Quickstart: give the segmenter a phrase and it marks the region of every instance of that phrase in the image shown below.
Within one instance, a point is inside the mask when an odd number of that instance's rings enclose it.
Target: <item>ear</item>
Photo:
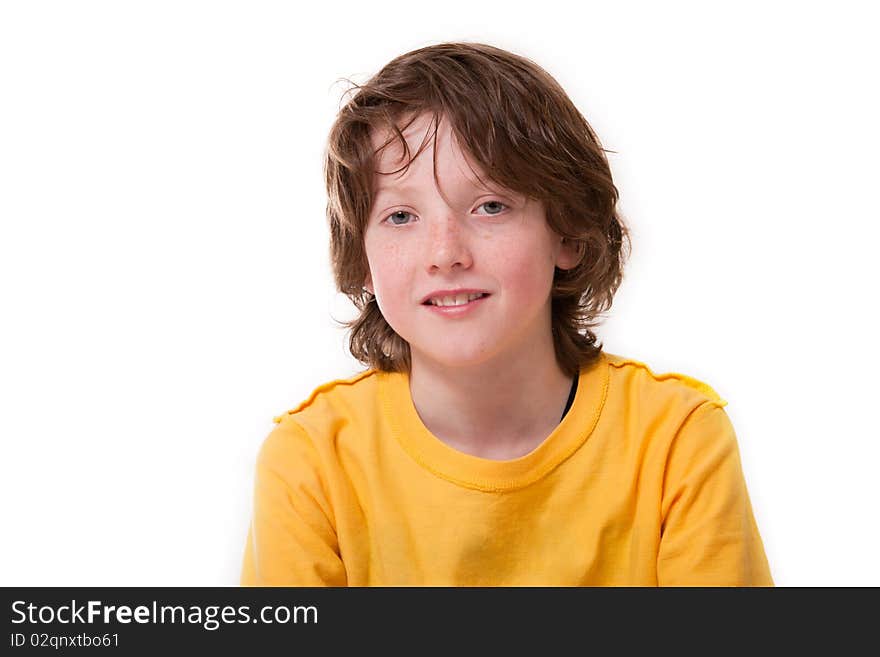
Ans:
[[[363,288],[372,295],[375,296],[370,273],[368,273],[365,279],[365,282]]]
[[[561,243],[557,254],[555,266],[562,270],[566,270],[574,268],[579,262],[581,258],[583,245],[567,238],[561,238]]]

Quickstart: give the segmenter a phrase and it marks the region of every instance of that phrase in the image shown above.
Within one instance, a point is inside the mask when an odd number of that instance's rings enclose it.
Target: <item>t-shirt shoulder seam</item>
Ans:
[[[721,397],[710,385],[700,380],[685,374],[677,372],[656,373],[645,363],[636,359],[612,354],[606,354],[609,365],[620,369],[628,366],[635,367],[645,370],[655,381],[662,381],[672,379],[677,380],[708,397],[708,402],[714,404],[720,408],[726,406],[728,402]]]
[[[338,387],[345,386],[351,386],[369,377],[377,374],[377,370],[371,368],[347,378],[333,380],[316,387],[308,397],[295,407],[273,418],[275,424],[281,423],[285,416],[293,415],[312,405],[319,395],[333,390]]]

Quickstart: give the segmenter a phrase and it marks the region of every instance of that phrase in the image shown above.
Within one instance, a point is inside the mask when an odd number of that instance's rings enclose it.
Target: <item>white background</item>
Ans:
[[[0,7],[0,525],[0,585],[236,585],[248,525],[254,458],[276,415],[294,406],[320,384],[363,369],[345,350],[345,335],[330,319],[350,317],[354,308],[332,287],[321,170],[324,141],[348,79],[363,82],[397,54],[445,40],[483,41],[532,58],[556,77],[591,123],[607,149],[634,244],[623,286],[599,335],[607,351],[643,360],[656,372],[681,371],[711,384],[729,403],[754,509],[777,585],[880,585],[877,384],[878,103],[876,26],[861,3],[683,3],[579,2],[307,3],[233,2],[4,2]]]

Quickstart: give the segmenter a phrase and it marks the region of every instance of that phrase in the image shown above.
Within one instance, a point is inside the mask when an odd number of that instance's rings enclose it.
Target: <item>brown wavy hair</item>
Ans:
[[[342,96],[352,94],[339,111],[329,133],[324,162],[332,269],[338,290],[348,296],[360,313],[353,321],[337,322],[350,330],[348,349],[357,360],[378,371],[410,372],[410,345],[388,325],[373,296],[363,288],[369,269],[363,238],[374,198],[375,155],[398,138],[405,154],[410,152],[402,131],[422,112],[433,113],[434,135],[441,119],[448,120],[459,144],[491,181],[542,202],[549,227],[578,249],[579,263],[569,270],[555,269],[552,291],[552,328],[556,358],[562,370],[571,377],[598,357],[602,347],[592,330],[611,305],[631,249],[629,232],[617,210],[618,195],[605,152],[591,127],[556,80],[532,60],[483,43],[456,42],[427,46],[396,57],[363,85],[341,78],[352,85]],[[370,134],[385,129],[391,136],[380,148],[374,149]],[[402,170],[429,144],[426,139],[417,153],[409,158]],[[409,122],[401,128],[397,122],[409,117]]]

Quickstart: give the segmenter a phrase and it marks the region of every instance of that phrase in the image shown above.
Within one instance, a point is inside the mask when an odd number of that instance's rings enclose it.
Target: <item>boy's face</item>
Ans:
[[[370,272],[364,286],[374,295],[386,321],[410,345],[413,363],[425,358],[446,367],[474,365],[512,354],[530,353],[551,338],[550,294],[555,266],[565,270],[577,264],[576,252],[547,226],[543,204],[487,182],[488,189],[480,184],[469,167],[447,121],[441,120],[436,142],[437,183],[434,179],[431,141],[405,173],[376,174],[374,202],[364,236]],[[442,309],[422,303],[436,291],[464,289],[484,291],[489,295],[464,307]],[[422,114],[404,132],[412,156],[429,130],[433,130],[430,114]],[[399,169],[405,161],[397,139],[377,156],[376,171],[389,172]],[[373,134],[374,151],[387,139],[387,134]],[[484,172],[473,166],[485,180]]]

